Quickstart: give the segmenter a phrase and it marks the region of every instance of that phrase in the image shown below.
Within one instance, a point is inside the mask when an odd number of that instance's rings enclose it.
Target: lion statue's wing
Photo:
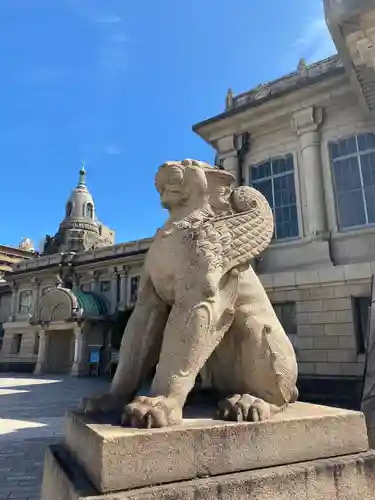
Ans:
[[[241,186],[233,191],[232,198],[233,213],[225,216],[214,218],[203,223],[194,233],[192,239],[194,243],[195,251],[201,264],[205,263],[205,268],[209,273],[221,266],[223,274],[236,267],[249,264],[249,261],[265,250],[269,244],[272,238],[274,227],[272,210],[264,196],[254,188]]]

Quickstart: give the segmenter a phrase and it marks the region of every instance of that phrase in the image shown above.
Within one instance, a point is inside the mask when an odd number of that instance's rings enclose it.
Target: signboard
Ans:
[[[100,362],[100,350],[96,348],[92,349],[90,349],[90,355],[89,362],[92,364],[96,364]]]

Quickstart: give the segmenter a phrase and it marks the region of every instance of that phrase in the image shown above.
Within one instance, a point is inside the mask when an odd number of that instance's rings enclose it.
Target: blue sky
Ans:
[[[77,182],[81,160],[86,164],[88,186],[93,195],[99,220],[116,230],[116,243],[152,235],[165,217],[153,185],[155,170],[164,160],[189,158],[213,161],[213,150],[190,130],[193,124],[223,111],[226,91],[231,86],[236,94],[294,70],[301,56],[311,62],[327,57],[335,51],[324,22],[322,0],[136,0],[1,0],[0,5],[0,167],[2,175],[0,222],[0,244],[17,245],[23,236],[30,236],[37,246],[46,233],[54,235],[64,214],[65,202]]]

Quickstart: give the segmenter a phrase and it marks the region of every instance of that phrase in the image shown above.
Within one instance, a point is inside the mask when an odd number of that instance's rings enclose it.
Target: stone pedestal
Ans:
[[[122,428],[103,421],[94,421],[75,413],[68,414],[65,440],[63,444],[49,448],[46,457],[42,493],[42,500],[94,499],[187,499],[202,498],[213,499],[290,500],[298,498],[320,500],[371,499],[375,488],[375,451],[369,450],[364,417],[362,413],[300,403],[296,403],[269,421],[257,423],[230,423],[201,418],[186,419],[183,425],[172,428],[147,430]]]

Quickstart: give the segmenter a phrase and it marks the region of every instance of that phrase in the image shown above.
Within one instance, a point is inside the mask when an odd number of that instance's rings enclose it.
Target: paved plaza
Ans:
[[[64,416],[66,409],[75,407],[82,396],[102,390],[110,384],[102,379],[80,379],[69,377],[28,377],[8,374],[0,376],[0,500],[10,499],[19,500],[39,500],[43,468],[44,453],[46,446],[60,440],[64,429]]]

